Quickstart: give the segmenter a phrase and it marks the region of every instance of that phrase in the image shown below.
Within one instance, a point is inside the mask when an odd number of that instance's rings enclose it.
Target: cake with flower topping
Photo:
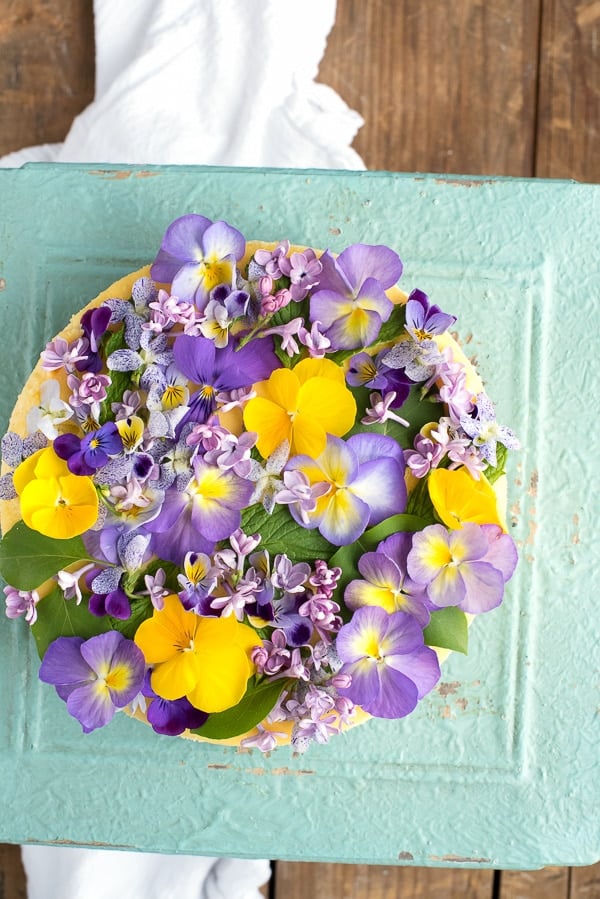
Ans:
[[[30,624],[41,656],[40,679],[53,687],[86,733],[106,725],[120,708],[148,722],[158,734],[227,742],[268,751],[285,742],[300,750],[369,717],[392,719],[406,717],[439,681],[441,660],[449,650],[467,651],[467,618],[497,608],[517,562],[516,548],[504,525],[501,489],[507,451],[518,446],[513,432],[497,423],[493,404],[449,329],[456,321],[418,288],[406,295],[397,288],[403,264],[390,247],[356,244],[336,253],[281,243],[248,242],[232,225],[190,213],[170,224],[153,264],[117,282],[88,305],[44,350],[15,407],[2,447],[0,572],[5,580],[6,614]]]

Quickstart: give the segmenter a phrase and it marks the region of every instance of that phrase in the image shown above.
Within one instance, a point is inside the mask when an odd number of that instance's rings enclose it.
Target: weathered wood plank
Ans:
[[[569,178],[585,181],[600,181],[600,2],[594,0],[543,0],[541,42],[537,148],[535,174],[540,177]]]
[[[0,844],[0,899],[26,899],[27,895],[26,879],[21,860],[20,847],[6,844]]]
[[[275,899],[313,899],[318,896],[330,899],[403,899],[492,899],[493,883],[493,871],[463,870],[437,868],[431,869],[403,867],[396,868],[360,865],[341,865],[294,862],[278,862],[275,867]]]
[[[94,90],[94,55],[93,4],[87,0],[4,0],[0,20],[0,155],[28,145],[61,141],[65,136],[73,119],[92,99]]]
[[[571,868],[571,889],[569,899],[598,899],[600,896],[600,862],[592,866]]]
[[[569,868],[548,867],[537,871],[502,871],[500,883],[501,887],[499,899],[569,899]]]
[[[369,0],[339,0],[336,18],[318,79],[332,86],[366,121],[354,144],[369,169],[532,176],[533,160],[539,18],[539,0],[525,2],[473,0],[450,3],[445,0]]]

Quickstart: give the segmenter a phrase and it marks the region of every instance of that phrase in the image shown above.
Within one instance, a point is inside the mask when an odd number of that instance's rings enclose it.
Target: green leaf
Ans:
[[[397,514],[383,521],[377,525],[371,528],[362,535],[361,542],[369,546],[373,551],[381,541],[394,534],[400,532],[407,532],[414,533],[423,529],[428,524],[421,517],[410,514]]]
[[[486,479],[492,484],[506,473],[505,468],[508,455],[508,450],[503,444],[497,444],[496,453],[497,459],[497,463],[495,467],[488,466],[484,472]]]
[[[122,635],[128,639],[133,640],[136,631],[143,621],[151,617],[154,608],[149,597],[139,597],[131,601],[131,615],[126,621],[110,617],[110,625],[111,629],[119,631]]]
[[[101,404],[99,419],[99,423],[103,424],[112,419],[112,411],[111,407],[113,403],[121,400],[124,392],[131,384],[133,372],[110,371],[111,383],[107,389],[107,395],[105,399]],[[116,331],[107,333],[103,347],[104,359],[108,358],[113,352],[127,347],[125,336],[125,328],[121,325]]]
[[[330,568],[339,567],[341,570],[341,574],[336,586],[333,597],[340,607],[340,613],[346,622],[350,619],[351,613],[347,608],[344,602],[344,592],[348,584],[353,580],[362,578],[357,566],[358,560],[368,549],[362,545],[359,538],[359,541],[347,546],[340,547],[329,560],[328,564]]]
[[[422,478],[418,482],[414,489],[409,496],[407,504],[407,513],[412,516],[416,516],[422,520],[425,526],[437,522],[433,506],[430,497],[427,482],[428,478]]]
[[[88,559],[88,553],[80,537],[63,540],[46,536],[29,528],[24,522],[20,521],[16,523],[0,542],[0,573],[6,582],[20,590],[31,590],[37,588],[60,570],[76,562]]]
[[[468,650],[468,622],[465,613],[454,605],[432,613],[430,623],[424,630],[424,639],[426,645],[452,650],[467,654]]]
[[[316,559],[328,559],[334,548],[316,529],[309,530],[296,523],[285,506],[276,506],[270,515],[261,504],[255,504],[242,513],[241,527],[247,534],[261,533],[261,548],[269,551],[271,555],[285,553],[293,561],[310,561]]]
[[[109,619],[96,617],[89,612],[85,598],[78,606],[74,600],[65,600],[61,591],[57,586],[53,591],[41,600],[37,606],[38,618],[32,629],[39,655],[42,659],[49,644],[59,637],[64,636],[68,637],[77,636],[87,639],[98,634],[103,633],[111,629]]]
[[[307,322],[309,315],[309,300],[308,298],[299,302],[291,301],[279,310],[269,319],[267,327],[276,327],[287,324],[295,318],[300,317]],[[273,290],[277,290],[276,285]]]
[[[249,683],[248,688],[242,700],[234,707],[223,712],[211,714],[203,726],[191,732],[212,739],[226,739],[236,737],[246,733],[264,719],[275,706],[282,691],[289,683],[285,680],[278,680],[264,679],[258,684],[253,679]]]
[[[401,335],[406,333],[404,328],[406,320],[406,308],[404,304],[396,304],[389,319],[383,323],[377,338],[377,343],[384,343],[394,340]]]

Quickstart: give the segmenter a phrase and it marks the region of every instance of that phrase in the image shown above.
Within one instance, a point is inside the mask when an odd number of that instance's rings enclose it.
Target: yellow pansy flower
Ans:
[[[249,656],[252,648],[261,644],[260,638],[252,628],[237,621],[234,616],[211,618],[198,616],[194,611],[186,611],[176,595],[165,596],[163,610],[154,610],[153,616],[142,623],[136,633],[134,640],[144,654],[147,664],[153,666],[151,688],[164,699],[173,700],[186,696],[195,707],[209,713],[219,712],[235,706],[246,693],[248,679],[256,670]]]
[[[478,524],[496,524],[504,530],[504,525],[499,518],[496,495],[492,486],[483,475],[477,481],[464,469],[451,470],[438,468],[431,472],[428,479],[429,494],[435,510],[442,522],[450,529],[459,529],[466,522],[474,522]]]
[[[353,396],[346,386],[343,370],[330,360],[308,358],[300,362],[292,369],[276,368],[267,381],[259,382],[254,389],[258,395],[249,401],[244,410],[244,422],[246,429],[258,433],[257,447],[263,458],[268,458],[284,441],[288,441],[291,455],[305,454],[315,458],[325,450],[328,433],[341,438],[354,426],[356,414],[356,404]]]
[[[71,474],[65,461],[59,458],[50,446],[34,454],[19,465],[14,473],[13,482],[20,499],[20,507],[23,520],[27,526],[47,536],[58,539],[67,539],[82,534],[95,524],[98,516],[98,497],[92,478]]]

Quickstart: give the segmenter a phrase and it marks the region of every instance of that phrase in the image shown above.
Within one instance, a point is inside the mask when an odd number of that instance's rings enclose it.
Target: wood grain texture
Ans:
[[[570,899],[569,892],[569,868],[548,867],[537,871],[503,871],[501,875],[501,886],[499,899]]]
[[[320,896],[329,899],[492,899],[493,885],[493,871],[412,868],[406,867],[395,868],[360,865],[341,865],[293,862],[278,862],[275,867],[275,899],[313,899]]]
[[[370,169],[532,176],[539,20],[539,0],[498,0],[492,4],[482,0],[430,0],[426,4],[419,0],[341,0],[319,76],[365,117],[365,124],[353,145]]]
[[[21,861],[21,854],[19,846],[0,844],[0,899],[26,899],[27,894],[26,881],[25,875]]]
[[[74,117],[94,98],[94,69],[93,5],[89,0],[2,0],[0,21],[0,155],[33,144],[57,142],[64,138]]]
[[[594,865],[578,868],[571,868],[571,886],[569,899],[598,899],[600,896],[600,862]]]
[[[600,182],[600,0],[544,0],[542,16],[536,176],[573,179]]]

